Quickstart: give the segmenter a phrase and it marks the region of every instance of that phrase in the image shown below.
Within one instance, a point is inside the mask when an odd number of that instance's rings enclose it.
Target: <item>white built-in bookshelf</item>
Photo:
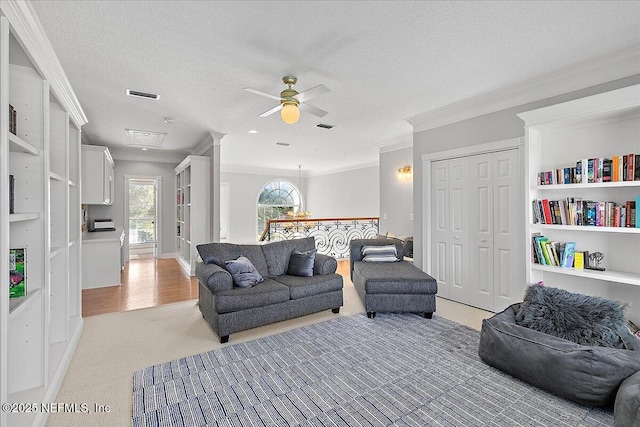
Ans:
[[[80,188],[80,128],[87,120],[29,4],[11,0],[3,1],[0,5],[0,148],[0,246],[0,275],[6,279],[10,276],[9,260],[12,249],[26,249],[26,296],[10,298],[7,287],[0,293],[0,403],[45,403],[54,401],[82,330],[80,237],[81,221]],[[15,412],[1,411],[0,425],[44,425],[46,414],[42,412]],[[8,122],[9,104],[16,109],[16,133],[11,133]],[[9,213],[9,175],[14,177],[14,214]]]
[[[576,251],[601,252],[606,256],[600,265],[606,267],[604,271],[547,265],[542,265],[534,262],[533,245],[526,246],[527,283],[544,281],[545,285],[560,287],[571,291],[602,296],[631,303],[630,318],[636,323],[640,321],[640,227],[626,227],[547,224],[537,222],[532,202],[536,200],[563,200],[573,198],[585,200],[613,202],[619,206],[624,206],[627,201],[635,201],[640,194],[640,181],[590,182],[545,185],[538,182],[538,173],[545,171],[574,166],[578,160],[596,158],[611,158],[618,155],[640,154],[640,84],[519,114],[525,122],[526,136],[526,209],[527,215],[526,238],[529,243],[534,233],[540,233],[552,241],[576,243]]]
[[[175,189],[176,199],[176,258],[181,266],[188,274],[193,276],[198,258],[197,245],[210,242],[210,195],[209,188],[210,176],[209,172],[211,159],[208,157],[189,155],[175,168],[176,178],[176,185]]]

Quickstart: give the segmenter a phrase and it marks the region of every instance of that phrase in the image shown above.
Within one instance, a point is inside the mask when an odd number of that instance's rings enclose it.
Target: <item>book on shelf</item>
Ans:
[[[599,183],[640,180],[640,154],[629,153],[631,154],[609,156],[612,158],[604,157],[596,157],[577,160],[575,166],[567,166],[550,170],[544,171],[538,173],[538,185],[576,184],[577,183]]]
[[[17,135],[17,112],[14,107],[10,104],[9,107],[9,130],[12,134]]]
[[[640,227],[637,219],[638,215],[636,207],[640,205],[640,195],[634,200],[628,200],[621,204],[609,201],[582,200],[581,198],[568,197],[562,200],[534,199],[532,203],[532,217],[533,223],[559,225],[611,227]]]
[[[546,237],[538,233],[531,234],[532,255],[532,259],[534,263],[542,265],[553,266],[564,268],[570,268],[574,267],[576,243],[572,242],[551,241]]]
[[[14,214],[15,207],[14,202],[14,190],[15,182],[14,175],[9,175],[9,214]]]
[[[27,290],[26,254],[26,248],[18,248],[9,250],[9,294],[10,298],[17,298],[26,296]]]
[[[562,260],[561,266],[564,268],[570,268],[574,266],[574,262],[576,243],[574,242],[567,242],[564,247],[563,255]]]
[[[584,269],[584,267],[585,253],[581,251],[575,251],[574,254],[574,269]]]

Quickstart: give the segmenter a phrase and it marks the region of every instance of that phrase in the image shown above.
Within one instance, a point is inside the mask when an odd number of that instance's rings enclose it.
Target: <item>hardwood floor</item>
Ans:
[[[127,262],[124,269],[121,273],[121,285],[101,288],[82,290],[83,317],[150,307],[198,298],[198,286],[196,277],[189,277],[174,259],[140,259]]]
[[[171,303],[197,299],[198,295],[198,286],[196,277],[189,277],[179,265],[175,259],[140,259],[127,262],[124,269],[121,273],[121,285],[101,288],[82,290],[83,317],[157,306]],[[337,272],[347,279],[349,275],[349,259],[339,261]]]

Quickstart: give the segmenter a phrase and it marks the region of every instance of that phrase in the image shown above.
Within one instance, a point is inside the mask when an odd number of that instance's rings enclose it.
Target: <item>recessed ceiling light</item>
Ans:
[[[148,149],[144,147],[140,149],[143,151],[147,151]]]
[[[174,117],[165,117],[163,121],[164,123],[168,123],[169,124],[174,123],[175,119]]]
[[[251,134],[256,134],[259,132],[256,130],[249,130],[248,133]]]

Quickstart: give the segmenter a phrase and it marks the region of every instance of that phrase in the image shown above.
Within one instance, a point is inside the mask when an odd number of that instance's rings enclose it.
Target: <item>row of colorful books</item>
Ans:
[[[578,198],[571,197],[561,200],[537,199],[532,200],[533,216],[533,222],[543,224],[568,225],[588,226],[621,227],[640,228],[640,210],[636,208],[640,206],[640,196],[636,196],[636,200],[630,200],[620,204],[613,202],[585,200]]]
[[[551,241],[545,236],[535,232],[532,236],[532,257],[534,263],[542,265],[555,266],[563,268],[585,269],[589,269],[589,251],[576,251],[576,242],[567,242]]]
[[[540,172],[538,175],[538,185],[572,184],[579,183],[595,183],[610,182],[633,181],[640,181],[640,154],[625,154],[627,155],[612,156],[612,158],[600,158],[582,159],[577,161],[575,166],[566,167]]]

